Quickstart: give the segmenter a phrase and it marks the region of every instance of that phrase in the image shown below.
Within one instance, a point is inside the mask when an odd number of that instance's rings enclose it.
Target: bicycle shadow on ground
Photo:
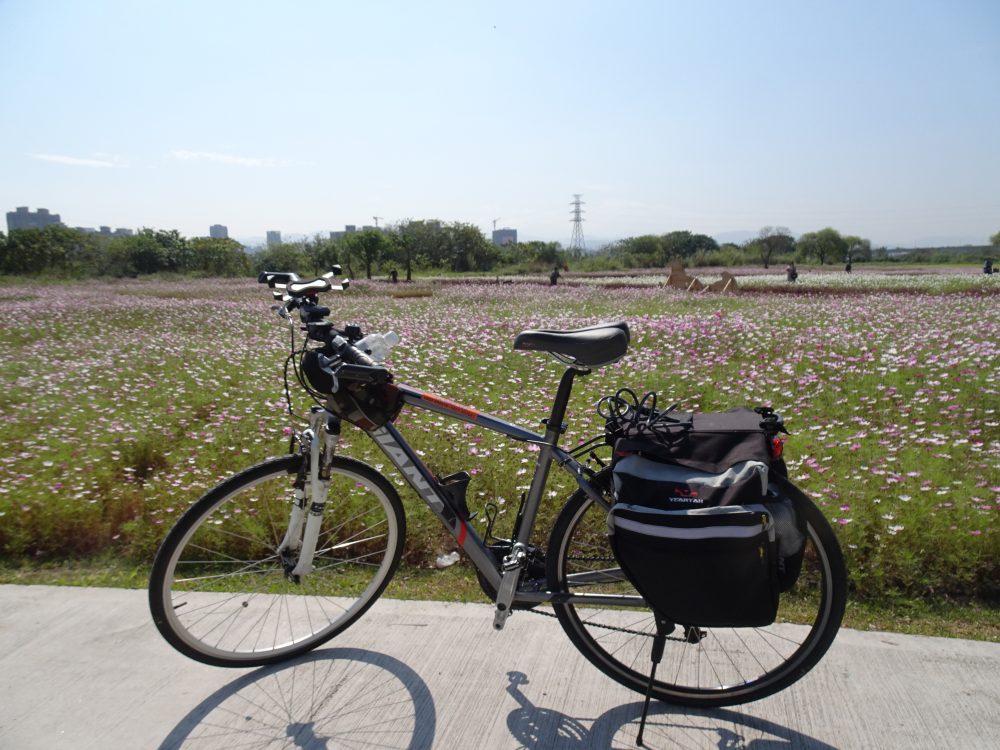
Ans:
[[[206,698],[188,713],[161,743],[160,750],[179,748],[301,748],[309,750],[331,750],[335,748],[401,748],[411,750],[431,748],[436,730],[436,711],[432,695],[423,679],[403,662],[384,654],[356,648],[334,648],[315,651],[294,660],[247,673]]]
[[[676,749],[763,750],[836,750],[832,746],[774,722],[747,715],[728,709],[696,709],[672,706],[655,701],[651,704],[645,729],[643,747],[652,750]],[[524,694],[521,688],[529,683],[527,676],[519,672],[510,672],[507,692],[520,704],[507,717],[508,729],[521,746],[530,750],[583,750],[636,748],[636,741],[643,704],[642,700],[611,709],[595,719],[578,719],[559,712],[535,706]]]

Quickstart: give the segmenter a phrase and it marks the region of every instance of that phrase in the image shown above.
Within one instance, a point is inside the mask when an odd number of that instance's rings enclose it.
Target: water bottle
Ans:
[[[390,349],[400,342],[400,337],[394,331],[390,331],[384,334],[373,333],[366,336],[355,344],[358,349],[369,354],[373,361],[379,364],[383,363]]]

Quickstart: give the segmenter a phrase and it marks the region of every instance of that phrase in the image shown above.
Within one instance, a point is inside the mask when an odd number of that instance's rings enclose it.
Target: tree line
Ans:
[[[627,267],[663,266],[676,259],[693,266],[717,265],[724,266],[761,264],[765,269],[778,262],[813,262],[821,265],[845,262],[860,262],[887,258],[885,248],[873,252],[870,240],[851,235],[844,235],[832,228],[806,233],[795,239],[787,228],[768,226],[760,229],[756,236],[741,244],[727,243],[720,245],[711,237],[684,231],[677,231],[662,235],[647,235],[620,240],[604,249],[610,258],[619,261]]]
[[[6,237],[0,232],[0,274],[28,276],[49,275],[67,278],[83,278],[99,276],[128,277],[164,272],[210,276],[232,276],[249,275],[252,271],[252,265],[242,246],[234,240],[199,237],[190,239],[184,237],[176,230],[143,229],[134,235],[109,237],[80,231],[60,225],[51,225],[43,228],[14,230]]]
[[[534,272],[572,265],[575,270],[593,271],[662,267],[677,259],[689,266],[771,265],[790,261],[826,264],[890,259],[886,248],[873,248],[867,239],[826,228],[794,237],[786,227],[764,227],[747,242],[720,244],[707,235],[683,231],[635,236],[613,242],[590,254],[571,253],[558,242],[531,241],[496,247],[472,224],[434,220],[413,220],[380,229],[367,229],[335,238],[319,237],[248,251],[234,240],[202,237],[186,238],[176,230],[143,229],[131,236],[108,237],[55,225],[39,229],[13,230],[8,237],[0,232],[0,274],[25,276],[50,275],[68,278],[131,277],[156,273],[172,273],[207,276],[250,276],[265,270],[293,270],[303,274],[320,273],[339,263],[351,278],[385,276],[395,272],[396,277],[409,281],[415,272]],[[955,256],[916,251],[907,259],[928,262],[955,260]],[[990,239],[1000,251],[1000,231]]]
[[[0,232],[0,274],[24,276],[49,275],[67,278],[82,278],[98,276],[131,277],[156,273],[172,273],[209,276],[250,276],[265,270],[292,270],[302,273],[321,273],[336,263],[344,267],[349,277],[371,277],[395,270],[399,278],[411,279],[415,271],[486,272],[523,263],[544,267],[565,263],[566,254],[558,243],[530,242],[500,247],[487,240],[479,228],[467,223],[420,220],[382,229],[367,229],[334,239],[320,236],[249,251],[233,239],[185,238],[176,230],[143,229],[133,235],[109,237],[79,231],[60,225],[12,231],[9,237]]]

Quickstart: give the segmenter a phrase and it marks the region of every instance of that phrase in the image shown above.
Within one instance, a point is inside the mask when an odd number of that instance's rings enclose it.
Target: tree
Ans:
[[[403,232],[403,225],[387,227],[384,231],[385,237],[387,241],[386,256],[385,260],[389,262],[402,265],[405,270],[405,281],[412,281],[413,255],[413,250],[411,238]]]
[[[144,228],[140,233],[153,239],[160,248],[160,255],[162,266],[162,270],[181,272],[188,270],[192,259],[192,252],[190,244],[177,230],[153,230]]]
[[[661,239],[665,255],[661,265],[665,265],[672,259],[688,259],[700,252],[718,251],[718,245],[714,239],[702,234],[694,234],[689,231],[676,231],[663,235]]]
[[[557,265],[563,265],[565,261],[565,252],[559,242],[546,242],[535,240],[527,242],[512,244],[504,248],[510,255],[512,262],[521,262],[550,269]]]
[[[798,251],[803,258],[816,258],[821,265],[835,262],[839,259],[844,258],[847,250],[847,245],[843,238],[836,230],[828,227],[818,231],[802,235],[797,242]]]
[[[456,271],[486,271],[491,269],[499,255],[496,246],[487,240],[479,228],[471,224],[455,222],[449,227],[451,255],[451,268]]]
[[[996,246],[1000,246],[1000,232],[998,232],[990,237],[990,241],[991,245]]]
[[[845,236],[844,241],[847,249],[846,260],[849,262],[868,261],[872,259],[872,250],[870,240],[856,236]]]
[[[399,225],[398,232],[403,244],[403,248],[408,254],[411,261],[433,267],[439,267],[444,265],[447,254],[447,239],[442,229],[442,225],[440,221],[409,220]]]
[[[38,275],[45,273],[63,276],[81,276],[96,273],[99,251],[96,239],[92,236],[59,224],[40,228],[13,230],[2,244],[0,256],[0,272],[11,274]]]
[[[409,262],[416,262],[430,267],[445,268],[455,271],[484,271],[492,269],[500,256],[500,250],[487,240],[479,228],[471,224],[457,222],[445,223],[438,220],[408,220],[397,227],[398,240],[396,250],[406,254],[409,274]]]
[[[747,249],[753,252],[759,256],[765,269],[769,268],[771,260],[775,255],[794,253],[795,247],[795,241],[787,227],[777,227],[765,226],[759,230],[757,237],[747,245]]]
[[[186,272],[191,270],[192,252],[189,242],[176,230],[156,230],[149,228],[143,228],[134,236],[116,237],[110,240],[108,247],[108,267],[106,271],[114,275],[126,275],[149,274],[166,271],[175,272]]]
[[[163,270],[166,266],[166,258],[164,250],[153,235],[152,230],[144,230],[135,236],[112,239],[112,244],[120,246],[122,254],[127,261],[128,275],[149,274]]]
[[[379,262],[389,254],[390,244],[383,232],[377,229],[368,229],[350,234],[344,237],[341,245],[349,261],[350,257],[357,257],[365,263],[366,279],[372,279],[372,267]]]
[[[320,275],[330,270],[332,266],[338,264],[339,252],[338,243],[334,240],[316,235],[311,240],[307,240],[302,243],[303,252],[309,257],[312,262],[314,274]]]
[[[312,263],[301,247],[295,244],[283,243],[260,250],[251,257],[254,275],[266,270],[272,271],[293,272],[308,275],[312,267]]]
[[[625,240],[627,246],[626,253],[631,260],[635,267],[649,267],[665,265],[668,254],[664,246],[662,237],[651,235],[643,235]]]
[[[186,270],[209,276],[222,276],[229,277],[250,275],[251,269],[251,264],[241,245],[233,239],[199,237],[190,241],[191,259]]]

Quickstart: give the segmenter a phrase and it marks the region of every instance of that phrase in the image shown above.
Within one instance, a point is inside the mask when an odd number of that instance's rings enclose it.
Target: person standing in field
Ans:
[[[794,262],[790,262],[786,268],[787,281],[790,283],[797,281],[798,273]]]

